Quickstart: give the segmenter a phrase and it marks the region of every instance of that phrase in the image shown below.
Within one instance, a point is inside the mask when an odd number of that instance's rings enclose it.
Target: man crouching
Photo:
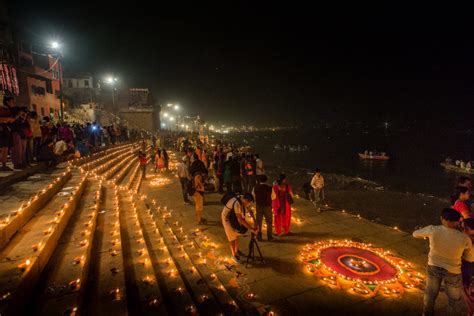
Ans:
[[[233,196],[227,201],[221,214],[222,221],[227,238],[228,239],[232,255],[231,259],[236,263],[240,263],[240,258],[238,252],[238,240],[239,234],[246,233],[243,231],[250,230],[253,234],[257,234],[257,228],[248,223],[245,218],[246,212],[250,207],[254,201],[252,194],[247,193],[241,198],[238,196]]]

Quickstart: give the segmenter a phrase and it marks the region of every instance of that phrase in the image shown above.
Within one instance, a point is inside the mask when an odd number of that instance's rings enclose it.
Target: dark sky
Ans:
[[[249,2],[221,1],[219,5],[205,5],[203,1],[194,1],[192,6],[181,1],[177,7],[163,6],[159,0],[154,5],[130,3],[127,7],[117,1],[100,7],[80,6],[81,2],[59,1],[16,1],[11,1],[11,13],[20,28],[38,41],[56,36],[61,38],[65,45],[65,64],[68,70],[88,71],[101,75],[113,72],[129,85],[150,87],[160,103],[178,102],[191,114],[200,113],[204,118],[231,122],[280,123],[311,123],[322,119],[339,120],[394,121],[420,119],[436,122],[459,119],[466,120],[474,113],[474,35],[469,8],[397,7],[360,7],[328,8],[304,6],[289,1],[280,6],[272,2],[259,2],[258,7]]]

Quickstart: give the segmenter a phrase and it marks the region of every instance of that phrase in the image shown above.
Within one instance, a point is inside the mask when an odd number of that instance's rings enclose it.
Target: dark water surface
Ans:
[[[362,130],[308,129],[295,129],[290,130],[271,132],[248,133],[225,136],[232,140],[242,140],[252,146],[254,152],[258,152],[267,164],[300,168],[311,170],[319,167],[324,172],[341,174],[349,176],[358,177],[376,182],[390,190],[434,195],[440,197],[448,197],[459,174],[445,171],[439,164],[448,156],[457,159],[473,159],[472,152],[474,137],[473,133],[450,131],[438,131],[434,129],[395,131],[384,129],[372,131]],[[381,151],[386,151],[391,158],[389,162],[365,161],[358,158],[357,153],[366,149],[377,149]],[[304,152],[274,151],[275,144],[298,145],[308,145],[311,150]]]

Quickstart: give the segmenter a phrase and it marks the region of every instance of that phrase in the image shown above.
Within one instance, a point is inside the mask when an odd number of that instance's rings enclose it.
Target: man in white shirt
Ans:
[[[442,225],[435,226],[431,225],[412,232],[415,238],[429,238],[430,245],[430,249],[428,257],[427,278],[424,296],[423,315],[433,315],[436,298],[439,292],[442,281],[444,281],[447,296],[449,300],[447,314],[450,315],[461,315],[462,303],[462,287],[461,264],[463,259],[470,262],[474,261],[474,254],[472,250],[472,244],[471,240],[468,236],[457,229],[461,216],[455,209],[447,208],[442,211],[441,218]]]
[[[314,200],[312,201],[318,212],[321,212],[321,207],[320,203],[325,200],[324,188],[325,184],[323,176],[321,175],[321,171],[320,169],[316,169],[313,177],[310,184],[313,190]],[[311,198],[311,193],[310,196]]]

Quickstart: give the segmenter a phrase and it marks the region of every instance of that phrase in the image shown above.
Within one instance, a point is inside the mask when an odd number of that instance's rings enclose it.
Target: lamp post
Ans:
[[[112,110],[115,111],[115,85],[118,81],[118,78],[110,76],[109,76],[105,78],[105,83],[109,84],[111,86],[112,96]]]
[[[63,78],[61,61],[62,55],[60,49],[61,48],[61,44],[56,41],[52,41],[54,42],[51,42],[50,46],[53,50],[57,52],[57,56],[59,72],[59,82],[60,106],[59,117],[60,121],[63,121],[64,117],[63,95],[62,82]]]

